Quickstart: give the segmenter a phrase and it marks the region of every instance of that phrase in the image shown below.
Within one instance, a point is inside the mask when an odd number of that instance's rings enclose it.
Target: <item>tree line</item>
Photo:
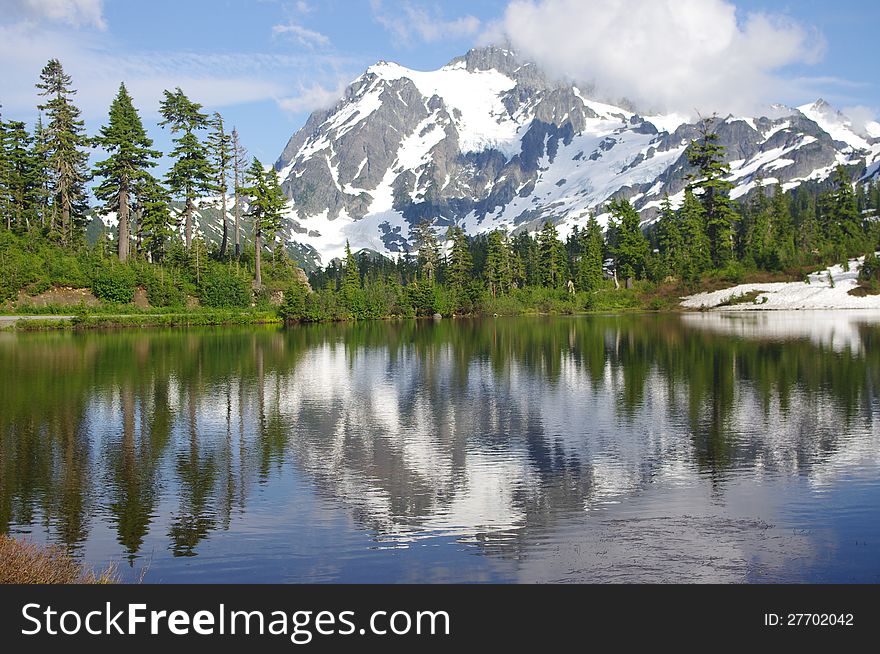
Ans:
[[[614,199],[598,210],[609,217],[604,231],[594,211],[583,227],[573,226],[563,241],[554,222],[546,222],[538,233],[497,231],[469,238],[459,226],[447,229],[443,248],[430,221],[415,226],[412,233],[413,254],[401,253],[394,262],[378,256],[353,256],[349,249],[345,257],[310,275],[313,288],[340,295],[340,302],[324,301],[323,309],[309,313],[299,304],[301,315],[310,318],[342,314],[363,315],[369,298],[390,296],[385,302],[420,313],[485,312],[487,307],[505,306],[505,298],[533,304],[554,298],[573,309],[620,308],[605,291],[641,286],[671,285],[693,290],[710,276],[740,282],[747,276],[767,273],[800,277],[819,266],[842,263],[867,254],[863,274],[875,284],[880,280],[880,266],[873,255],[880,239],[880,182],[854,184],[852,171],[840,165],[825,183],[806,183],[787,191],[779,184],[768,187],[758,178],[752,191],[739,203],[731,198],[730,169],[711,118],[702,121],[700,135],[686,151],[691,170],[680,198],[664,197],[655,220],[645,229],[638,211],[628,199]]]
[[[190,295],[212,305],[248,307],[267,279],[272,290],[284,290],[289,297],[286,316],[296,319],[339,319],[405,315],[600,308],[619,308],[635,301],[625,291],[667,284],[695,288],[710,275],[736,280],[753,272],[788,273],[873,252],[878,243],[879,183],[854,184],[852,171],[840,166],[826,183],[807,183],[786,192],[780,184],[767,188],[759,178],[744,200],[731,199],[732,181],[712,118],[702,121],[700,134],[686,151],[691,170],[681,197],[664,198],[652,223],[645,227],[636,208],[626,198],[615,198],[589,216],[584,227],[573,226],[563,240],[552,220],[533,235],[524,230],[469,236],[458,226],[439,237],[433,220],[412,226],[409,246],[393,260],[370,252],[351,253],[310,275],[314,295],[302,284],[280,238],[286,203],[276,172],[248,155],[235,128],[229,130],[220,113],[209,114],[179,88],[165,91],[159,107],[160,126],[172,134],[171,166],[162,180],[152,173],[163,155],[155,147],[123,82],[102,126],[92,138],[86,134],[71,79],[56,58],[44,66],[36,86],[42,100],[32,132],[20,121],[0,119],[0,273],[0,302],[23,289],[38,290],[46,285],[90,285],[99,298],[117,303],[130,302],[135,286],[144,286],[154,306],[182,305]],[[84,236],[91,217],[89,183],[100,215],[115,217],[118,225],[113,257],[106,234],[91,247]],[[217,210],[218,243],[207,243],[196,231],[195,214],[209,197]],[[880,267],[871,255],[865,268],[880,282]],[[89,153],[94,147],[107,155],[89,168]]]
[[[243,221],[247,221],[255,244],[254,285],[261,286],[262,244],[272,243],[280,228],[285,202],[276,173],[254,158],[250,161],[236,128],[228,129],[220,113],[209,114],[179,88],[165,91],[160,106],[161,126],[173,135],[172,164],[163,180],[152,174],[163,154],[155,149],[124,82],[109,108],[108,118],[95,136],[89,137],[75,99],[76,92],[60,61],[52,58],[42,70],[36,87],[43,102],[38,106],[39,116],[31,132],[23,121],[0,119],[0,213],[7,231],[35,238],[44,238],[72,252],[85,246],[85,231],[90,219],[89,181],[101,215],[117,218],[116,256],[122,264],[134,257],[153,264],[163,261],[176,240],[178,220],[183,230],[182,250],[187,257],[199,255],[203,245],[195,242],[194,213],[201,198],[216,198],[221,238],[214,258],[220,261],[240,260],[243,252]],[[89,154],[95,148],[107,155],[90,169]],[[229,202],[231,192],[233,201],[231,221]],[[183,208],[174,209],[175,201]]]

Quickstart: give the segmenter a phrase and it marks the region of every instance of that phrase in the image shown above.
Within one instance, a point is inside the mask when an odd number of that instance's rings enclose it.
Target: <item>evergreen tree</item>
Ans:
[[[568,268],[565,247],[558,237],[556,226],[551,222],[547,220],[538,237],[539,262],[541,273],[541,282],[543,286],[550,288],[561,288],[566,284]]]
[[[577,269],[577,286],[579,290],[590,292],[597,290],[601,287],[603,279],[604,247],[604,239],[602,229],[595,216],[591,214],[585,229],[580,232],[581,246]]]
[[[754,264],[765,269],[774,252],[773,231],[773,221],[771,203],[765,192],[762,181],[759,179],[742,221],[743,227],[741,231],[741,257],[748,262]]]
[[[175,146],[171,154],[175,161],[166,179],[170,191],[184,201],[185,205],[183,213],[184,221],[185,246],[188,250],[192,244],[193,232],[192,215],[195,208],[194,202],[198,194],[212,192],[215,175],[209,160],[207,149],[197,136],[197,132],[207,127],[208,123],[207,115],[201,112],[202,105],[191,101],[178,87],[174,92],[166,91],[159,110],[164,119],[159,125],[170,126],[171,132],[178,135],[174,140]]]
[[[11,229],[14,223],[16,230],[23,232],[30,229],[37,214],[37,203],[39,188],[35,164],[31,148],[32,140],[23,122],[11,121],[6,124],[6,151],[5,155],[6,163],[5,179],[6,193],[7,228]]]
[[[832,178],[833,189],[821,196],[819,205],[820,211],[820,224],[827,249],[833,252],[838,259],[863,254],[867,247],[863,220],[858,208],[857,200],[851,179],[844,166],[838,166]]]
[[[233,136],[226,132],[222,116],[218,113],[214,113],[210,121],[211,130],[207,141],[213,168],[215,173],[214,190],[220,197],[221,225],[222,235],[219,253],[220,258],[225,258],[228,246],[228,210],[227,203],[228,183],[230,168],[234,158],[233,147]]]
[[[88,156],[86,149],[89,143],[79,109],[72,103],[72,97],[77,92],[71,88],[71,78],[65,73],[59,59],[51,59],[41,71],[40,80],[36,86],[40,96],[46,98],[45,104],[38,105],[39,110],[45,112],[49,122],[45,128],[46,155],[51,173],[50,190],[52,201],[52,213],[50,219],[50,232],[55,233],[60,229],[60,237],[63,245],[71,245],[84,229],[88,207],[85,183],[88,178],[87,168]],[[56,223],[56,216],[60,216],[60,226]]]
[[[453,243],[448,266],[447,273],[448,279],[453,288],[460,290],[465,289],[469,284],[473,278],[473,261],[471,255],[467,236],[460,227],[456,227],[453,231],[452,236]]]
[[[439,248],[435,234],[429,222],[425,221],[416,226],[414,230],[414,244],[418,252],[417,260],[419,269],[423,278],[431,285],[436,282],[439,270],[440,260]]]
[[[680,215],[673,209],[670,198],[666,195],[661,205],[656,234],[657,242],[663,261],[666,272],[675,276],[682,276],[685,268],[687,255],[686,246],[683,236]]]
[[[12,220],[10,192],[9,186],[10,166],[8,151],[9,150],[8,131],[7,123],[3,121],[1,113],[0,115],[0,219],[7,229],[11,229]]]
[[[712,266],[711,247],[707,233],[705,211],[703,206],[694,194],[692,188],[686,188],[683,204],[679,211],[680,228],[684,247],[681,262],[682,268],[675,272],[690,283],[698,281],[701,274]]]
[[[513,275],[514,271],[511,262],[512,255],[506,237],[503,232],[496,230],[489,235],[484,275],[493,297],[508,293],[513,285]]]
[[[154,262],[161,260],[165,253],[167,240],[173,235],[173,220],[170,209],[170,199],[167,192],[155,177],[147,173],[139,179],[135,191],[137,209],[139,217],[138,224],[141,246],[149,261]]]
[[[776,184],[770,204],[770,216],[773,241],[770,259],[764,265],[771,270],[781,269],[791,264],[796,256],[794,240],[794,232],[790,204],[790,196],[784,192],[780,184]]]
[[[614,229],[614,240],[612,249],[618,277],[622,279],[639,279],[644,276],[649,250],[648,242],[643,233],[640,226],[641,221],[638,213],[628,200],[615,200],[609,205]]]
[[[687,152],[689,163],[697,169],[697,173],[691,176],[693,189],[700,191],[699,198],[704,210],[713,264],[719,268],[724,266],[733,258],[734,242],[734,227],[738,217],[730,197],[730,192],[734,187],[733,183],[725,179],[730,173],[729,165],[724,162],[724,147],[718,144],[719,135],[712,130],[714,118],[701,121],[700,127],[701,137],[693,142]]]
[[[348,297],[352,296],[361,289],[361,280],[357,262],[351,250],[349,241],[347,239],[345,250],[344,275],[342,285],[343,294]]]
[[[541,272],[539,258],[539,251],[537,241],[526,232],[522,231],[513,238],[512,249],[515,261],[518,261],[521,267],[521,276],[522,286],[536,286],[541,284]]]
[[[131,219],[134,189],[147,173],[147,169],[155,166],[160,153],[151,149],[153,143],[146,132],[124,84],[121,84],[116,97],[111,104],[108,124],[101,128],[94,142],[108,153],[109,157],[95,165],[94,176],[104,179],[102,183],[94,189],[95,196],[104,203],[102,210],[105,214],[115,212],[118,219],[117,255],[120,261],[124,262],[129,258],[131,243]]]
[[[232,136],[232,156],[233,176],[235,200],[234,213],[234,255],[238,261],[241,256],[241,228],[242,202],[241,187],[243,183],[245,171],[247,164],[248,155],[247,151],[241,143],[237,129],[233,127]]]
[[[42,115],[39,115],[35,124],[32,151],[33,172],[36,184],[36,208],[41,229],[45,229],[51,218],[50,208],[51,192],[51,171],[49,167],[49,145],[46,131],[43,126]]]
[[[364,296],[361,284],[361,278],[357,261],[353,255],[348,241],[346,240],[344,270],[341,288],[343,300],[347,309],[351,315],[357,318],[361,318],[364,316],[365,308]]]
[[[247,186],[241,191],[250,197],[249,208],[246,216],[251,219],[254,238],[255,252],[255,287],[262,288],[262,253],[264,245],[264,237],[273,240],[276,233],[281,227],[286,200],[280,187],[276,171],[272,169],[266,170],[258,159],[254,158],[245,178]]]

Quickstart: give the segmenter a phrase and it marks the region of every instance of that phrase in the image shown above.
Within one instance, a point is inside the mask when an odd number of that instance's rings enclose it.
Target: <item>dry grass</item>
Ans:
[[[111,566],[99,574],[86,569],[59,546],[43,546],[0,535],[0,584],[112,584],[118,581],[115,566]]]

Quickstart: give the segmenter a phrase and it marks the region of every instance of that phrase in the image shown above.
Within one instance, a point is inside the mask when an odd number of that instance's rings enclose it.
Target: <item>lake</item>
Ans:
[[[21,334],[0,333],[0,532],[64,545],[87,564],[99,567],[116,560],[125,581],[186,582],[880,582],[880,313],[748,313],[419,321],[269,328]]]

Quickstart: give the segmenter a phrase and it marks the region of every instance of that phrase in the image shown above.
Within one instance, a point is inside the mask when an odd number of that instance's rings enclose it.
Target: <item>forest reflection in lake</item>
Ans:
[[[880,581],[880,317],[862,313],[733,315],[706,314],[512,319],[305,326],[286,329],[237,329],[0,335],[0,531],[63,544],[94,566],[118,560],[124,577],[132,581],[147,566],[146,582],[772,581]]]

